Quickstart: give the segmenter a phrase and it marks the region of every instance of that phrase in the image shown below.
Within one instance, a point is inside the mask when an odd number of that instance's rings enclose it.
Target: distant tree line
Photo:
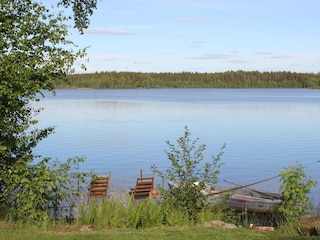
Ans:
[[[95,88],[99,89],[110,88],[320,88],[320,73],[301,73],[281,71],[282,72],[237,71],[230,71],[218,73],[206,73],[188,72],[172,73],[168,72],[164,73],[121,72],[105,72],[85,74],[79,74],[69,75],[67,83],[63,80],[57,80],[55,83],[55,88]]]

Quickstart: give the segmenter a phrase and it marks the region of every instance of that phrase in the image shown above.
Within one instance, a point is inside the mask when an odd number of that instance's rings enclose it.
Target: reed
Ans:
[[[154,200],[147,199],[136,204],[133,203],[132,199],[128,198],[125,202],[115,199],[106,199],[103,201],[94,201],[88,206],[82,203],[79,207],[78,216],[75,224],[79,226],[88,224],[92,225],[97,229],[101,229],[110,227],[121,228],[147,228],[169,226],[191,226],[200,225],[207,221],[216,220],[222,220],[223,212],[217,212],[217,208],[205,208],[199,213],[197,218],[199,221],[195,222],[191,219],[182,211],[172,206],[164,205]]]

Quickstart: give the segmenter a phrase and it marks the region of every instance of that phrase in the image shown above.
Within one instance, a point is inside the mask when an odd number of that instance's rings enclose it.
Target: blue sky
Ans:
[[[150,0],[119,0],[115,1],[99,0],[97,9],[91,19],[90,27],[81,36],[74,30],[70,30],[72,40],[81,47],[89,46],[88,55],[87,72],[114,71],[165,72],[218,72],[243,70],[248,71],[269,71],[320,72],[320,0],[314,0]],[[82,72],[79,68],[77,63],[77,72]]]

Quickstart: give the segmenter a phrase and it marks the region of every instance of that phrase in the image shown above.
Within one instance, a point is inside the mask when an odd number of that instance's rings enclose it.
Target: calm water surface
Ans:
[[[51,125],[56,126],[56,132],[38,145],[37,152],[43,155],[62,160],[76,156],[85,157],[86,161],[81,170],[92,170],[99,174],[112,174],[114,189],[127,188],[134,185],[141,168],[146,175],[152,173],[150,166],[155,163],[161,170],[171,166],[164,151],[169,149],[165,141],[169,139],[172,143],[184,133],[184,126],[188,126],[193,138],[199,138],[199,143],[207,144],[206,158],[218,153],[221,146],[226,143],[225,153],[220,160],[225,164],[221,169],[220,179],[246,184],[275,176],[287,166],[293,164],[297,160],[304,165],[313,163],[320,159],[320,129],[319,125],[320,113],[320,91],[300,89],[146,89],[124,90],[88,90],[57,90],[57,96],[48,95],[45,99],[33,105],[45,108],[39,116],[40,128]],[[277,191],[279,186],[279,178],[253,187]],[[314,179],[320,182],[320,163],[307,167],[306,172],[312,175]],[[319,195],[318,187],[313,193]]]

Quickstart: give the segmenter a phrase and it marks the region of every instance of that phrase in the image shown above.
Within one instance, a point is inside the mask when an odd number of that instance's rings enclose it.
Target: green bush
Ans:
[[[168,159],[171,163],[171,167],[164,172],[160,171],[155,165],[152,166],[153,172],[163,178],[171,182],[174,186],[167,189],[161,188],[160,191],[163,198],[164,204],[169,204],[169,208],[178,209],[188,216],[190,220],[197,222],[198,214],[203,208],[208,197],[202,191],[209,186],[212,187],[217,183],[218,179],[219,169],[221,165],[220,161],[225,145],[222,146],[218,155],[212,157],[211,161],[202,164],[204,157],[203,153],[206,149],[206,145],[202,144],[198,145],[198,138],[194,140],[191,139],[191,133],[186,125],[184,135],[177,139],[177,146],[176,146],[168,141],[165,142],[169,145],[170,150],[166,152]]]
[[[80,199],[83,192],[82,185],[86,182],[86,178],[93,175],[92,173],[79,172],[79,164],[83,162],[84,158],[74,158],[68,159],[64,164],[57,160],[51,163],[49,157],[36,164],[32,165],[28,163],[22,164],[22,163],[12,166],[7,166],[8,172],[0,177],[0,181],[4,182],[7,187],[3,189],[2,196],[6,196],[6,199],[10,199],[10,202],[6,202],[2,204],[2,208],[8,210],[4,211],[7,215],[1,217],[15,221],[19,221],[32,223],[32,222],[44,224],[53,219],[61,219],[63,214],[61,209],[68,203],[69,213],[68,217],[72,217],[72,207],[77,203],[73,202]]]
[[[299,217],[306,213],[311,209],[312,205],[309,197],[312,187],[316,186],[317,182],[312,180],[310,176],[309,178],[304,171],[304,167],[300,164],[296,166],[290,166],[286,168],[279,174],[281,178],[281,182],[280,191],[284,199],[283,203],[279,207],[279,211],[292,228],[297,228],[299,223]]]

